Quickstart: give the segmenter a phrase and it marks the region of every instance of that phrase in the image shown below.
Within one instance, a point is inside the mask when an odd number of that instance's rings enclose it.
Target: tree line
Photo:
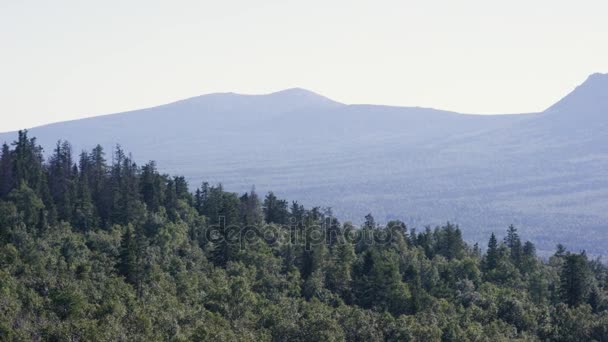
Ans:
[[[241,195],[227,191],[220,185],[202,184],[192,192],[185,178],[161,174],[153,161],[139,167],[119,146],[112,153],[111,161],[100,146],[75,156],[68,142],[59,141],[47,161],[35,140],[22,130],[13,144],[3,144],[0,159],[0,340],[99,341],[394,341],[608,341],[608,268],[598,259],[590,260],[584,252],[570,252],[558,244],[555,254],[546,260],[537,257],[534,243],[521,240],[515,226],[508,227],[502,239],[491,233],[486,247],[466,243],[458,226],[451,223],[418,231],[397,220],[381,226],[368,214],[361,228],[334,218],[329,208],[309,207],[279,198],[272,192],[260,197],[254,189]]]

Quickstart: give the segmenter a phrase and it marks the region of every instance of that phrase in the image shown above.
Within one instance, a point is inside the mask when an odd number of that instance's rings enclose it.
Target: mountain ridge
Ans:
[[[283,102],[291,102],[292,110],[298,110],[309,107],[314,108],[349,106],[372,106],[390,108],[431,110],[462,115],[481,116],[518,115],[537,114],[535,113],[503,113],[490,115],[465,113],[431,107],[386,105],[380,104],[357,103],[347,104],[336,101],[328,97],[307,89],[299,87],[292,87],[272,92],[260,94],[254,94],[231,92],[216,92],[199,95],[177,100],[162,104],[119,112],[95,115],[87,117],[36,125],[27,129],[39,128],[57,124],[82,120],[87,120],[150,110],[161,107],[169,107],[179,105],[194,105],[217,100],[243,102],[248,105],[257,100],[269,100]],[[582,96],[578,93],[584,93],[585,100],[600,99],[602,104],[601,110],[608,110],[608,94],[602,89],[608,89],[608,73],[593,73],[581,84],[576,87],[569,93],[558,101],[540,113],[566,112],[573,101],[578,104],[584,100],[572,101],[573,96]],[[12,130],[0,132],[0,134],[12,133],[17,131]],[[283,106],[280,110],[287,110]],[[599,109],[595,108],[594,112]]]
[[[421,228],[450,221],[462,224],[466,239],[474,241],[492,231],[502,231],[511,223],[516,224],[522,235],[536,243],[541,251],[552,250],[556,242],[570,241],[572,248],[587,249],[590,254],[604,254],[608,239],[608,179],[604,176],[608,166],[608,116],[603,115],[603,94],[608,93],[603,76],[594,76],[564,98],[558,108],[539,113],[511,115],[471,115],[425,108],[340,103],[299,87],[264,95],[210,94],[149,108],[32,128],[30,132],[49,154],[59,138],[71,142],[76,153],[101,144],[109,155],[118,143],[131,153],[140,165],[154,158],[161,171],[185,176],[193,187],[204,181],[221,182],[231,191],[248,191],[253,184],[261,191],[272,190],[286,198],[303,200],[303,204],[331,206],[339,219],[357,222],[371,211],[379,223],[400,218],[413,227]],[[0,133],[0,142],[15,140],[16,133]],[[405,211],[408,217],[394,216]],[[595,234],[592,240],[584,234]]]

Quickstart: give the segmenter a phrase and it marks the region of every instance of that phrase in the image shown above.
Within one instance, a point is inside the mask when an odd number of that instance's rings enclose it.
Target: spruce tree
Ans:
[[[488,243],[488,247],[485,260],[484,266],[486,271],[492,270],[496,268],[500,257],[499,253],[498,244],[497,240],[493,232]]]
[[[5,198],[14,186],[13,172],[12,153],[8,145],[5,142],[2,146],[2,149],[0,157],[0,199]]]
[[[578,254],[570,253],[565,255],[560,276],[560,289],[561,299],[570,306],[576,306],[587,301],[590,288],[590,272],[588,262],[585,253]]]
[[[522,250],[522,246],[521,241],[517,232],[517,229],[513,225],[509,225],[507,232],[507,236],[505,238],[505,245],[509,248],[510,252],[510,257],[513,264],[517,267],[521,267]]]
[[[266,197],[263,204],[263,210],[266,223],[276,223],[282,225],[288,224],[289,213],[288,210],[288,205],[287,201],[279,199],[275,196],[273,192],[269,192]]]
[[[259,197],[255,191],[255,188],[252,188],[250,192],[245,194],[240,197],[240,220],[243,227],[258,227],[263,221],[263,213],[262,208]]]

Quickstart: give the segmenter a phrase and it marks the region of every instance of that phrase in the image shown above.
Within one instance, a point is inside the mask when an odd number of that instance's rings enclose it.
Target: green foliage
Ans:
[[[598,260],[589,261],[584,253],[572,255],[563,246],[546,262],[537,257],[533,243],[521,241],[516,228],[510,226],[502,243],[492,234],[485,254],[463,241],[460,227],[450,224],[417,232],[398,220],[381,227],[370,213],[360,229],[331,217],[331,210],[319,208],[306,209],[296,202],[289,203],[270,192],[262,202],[254,190],[240,196],[204,182],[192,195],[184,178],[159,174],[153,161],[140,168],[118,147],[109,166],[100,147],[81,155],[76,166],[68,143],[60,143],[47,164],[43,162],[40,148],[22,131],[16,143],[3,146],[0,158],[0,340],[199,341],[604,341],[608,340],[608,268]]]
[[[28,227],[33,228],[39,227],[39,223],[41,222],[41,213],[45,207],[43,202],[31,188],[27,186],[25,182],[21,182],[19,187],[10,192],[6,199],[12,202],[16,207],[22,222]]]
[[[560,276],[560,287],[562,300],[570,306],[577,306],[585,302],[588,298],[590,287],[590,272],[587,258],[584,253],[578,254],[572,254],[568,253],[564,258],[564,262]]]

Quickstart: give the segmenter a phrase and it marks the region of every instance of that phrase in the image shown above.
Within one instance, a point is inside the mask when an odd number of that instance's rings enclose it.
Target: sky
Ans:
[[[306,0],[140,1],[0,0],[0,131],[8,131],[61,121],[148,107],[212,92],[268,93],[291,87],[305,88],[344,103],[362,103],[428,107],[479,114],[536,112],[547,108],[595,72],[608,72],[608,1],[519,0],[503,1],[472,0],[450,1],[427,0],[409,1]]]

